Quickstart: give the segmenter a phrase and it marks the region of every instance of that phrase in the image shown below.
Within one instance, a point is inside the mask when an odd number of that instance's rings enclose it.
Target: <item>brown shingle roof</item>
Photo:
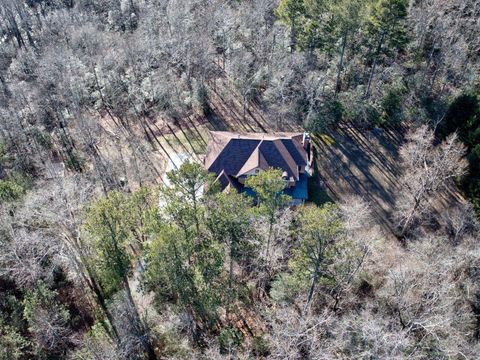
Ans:
[[[212,131],[209,135],[209,139],[205,161],[205,165],[208,170],[217,174],[224,172],[226,175],[237,177],[256,168],[265,169],[269,167],[279,168],[287,172],[289,176],[298,179],[298,166],[306,165],[307,161],[307,155],[301,143],[302,139],[302,133],[283,133],[265,134],[257,133],[241,134],[226,132],[220,132]]]
[[[240,169],[236,175],[237,177],[242,175],[254,169],[259,168],[265,170],[269,167],[268,163],[263,155],[260,150],[260,147],[263,141],[260,141],[259,143],[248,159],[246,161],[242,168]]]

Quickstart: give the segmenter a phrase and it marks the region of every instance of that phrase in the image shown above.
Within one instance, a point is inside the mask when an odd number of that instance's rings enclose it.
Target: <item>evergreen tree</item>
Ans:
[[[245,186],[252,188],[255,193],[258,204],[257,210],[267,218],[269,227],[267,238],[265,258],[268,260],[273,227],[276,221],[278,211],[288,204],[291,198],[283,193],[286,186],[286,180],[282,179],[282,170],[272,168],[261,172],[255,176],[252,176],[246,179]]]

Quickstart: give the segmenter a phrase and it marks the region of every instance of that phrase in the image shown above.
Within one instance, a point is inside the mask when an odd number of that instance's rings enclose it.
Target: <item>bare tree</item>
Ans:
[[[284,308],[280,307],[269,313],[268,320],[272,330],[269,335],[269,341],[271,345],[270,354],[270,359],[287,359],[291,360],[302,359],[320,359],[319,355],[324,351],[324,340],[327,336],[328,329],[332,327],[334,323],[334,317],[328,311],[315,315],[312,314],[302,315],[293,308],[289,307]]]
[[[438,192],[445,189],[454,179],[466,173],[467,163],[464,158],[465,152],[465,146],[458,142],[456,134],[452,135],[439,145],[434,146],[434,133],[425,125],[407,134],[407,143],[401,148],[400,153],[402,159],[403,173],[399,181],[399,193],[396,203],[396,208],[394,216],[401,236],[405,235],[411,226],[415,218],[427,210],[430,200],[434,199]]]
[[[51,281],[54,269],[59,264],[52,261],[59,251],[59,244],[55,240],[40,233],[28,230],[24,228],[19,228],[15,225],[10,224],[10,230],[5,237],[0,240],[0,275],[8,276],[14,280],[19,287],[26,287],[33,286],[38,280],[43,279],[47,281]]]
[[[445,222],[448,235],[451,236],[453,242],[457,243],[462,240],[465,235],[474,234],[478,233],[480,226],[476,217],[476,215],[472,205],[469,203],[465,203],[463,204],[459,204],[453,207],[442,214],[443,221]]]
[[[471,266],[471,261],[478,261],[478,254],[471,253],[466,255],[467,250],[461,247],[452,247],[445,238],[437,234],[432,234],[409,244],[410,252],[405,255],[401,263],[390,269],[385,285],[379,294],[386,307],[385,311],[411,338],[415,339],[415,345],[409,351],[410,356],[415,357],[434,349],[440,354],[452,357],[458,356],[468,358],[470,350],[467,339],[461,334],[471,333],[475,316],[470,307],[471,297],[476,290],[475,278],[463,271]],[[463,286],[470,288],[469,293],[462,290]]]

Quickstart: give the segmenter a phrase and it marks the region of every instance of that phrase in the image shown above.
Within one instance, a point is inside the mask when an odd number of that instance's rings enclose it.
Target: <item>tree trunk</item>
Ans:
[[[233,298],[233,260],[234,256],[236,253],[236,240],[232,240],[232,242],[230,248],[229,270],[229,284],[228,299],[227,314],[228,314]]]
[[[296,22],[292,21],[291,26],[291,32],[290,47],[290,51],[292,54],[295,50],[296,46],[296,34],[295,23]]]
[[[157,359],[152,343],[151,343],[149,330],[147,325],[145,325],[140,316],[137,309],[132,295],[130,286],[128,282],[128,278],[124,277],[123,281],[126,294],[129,301],[133,309],[135,318],[137,319],[138,323],[141,327],[141,328],[145,333],[145,337],[142,336],[141,342],[147,355],[149,360],[155,360]]]
[[[421,198],[422,197],[418,196],[415,199],[414,206],[412,210],[408,216],[407,216],[404,224],[401,230],[400,236],[403,237],[408,229],[409,226],[420,204]]]
[[[316,284],[318,282],[318,278],[320,266],[322,259],[320,256],[316,261],[314,274],[312,280],[308,294],[307,299],[304,310],[305,311],[307,310],[311,302]]]
[[[114,320],[108,308],[100,286],[97,282],[94,273],[89,264],[82,251],[83,246],[81,240],[77,241],[73,240],[76,236],[73,234],[64,236],[65,241],[73,260],[77,267],[81,277],[93,294],[98,305],[104,313],[111,328],[106,331],[119,346],[121,342],[119,334],[114,322]],[[66,229],[67,233],[71,233],[67,228]]]
[[[196,196],[195,189],[193,189],[192,194],[193,207],[195,220],[195,224],[197,236],[200,234],[200,225],[198,217],[198,211],[197,200]]]
[[[368,98],[370,91],[371,85],[374,75],[378,57],[382,47],[385,36],[386,31],[384,30],[383,30],[374,58],[372,66],[367,87],[365,94],[365,98]]]
[[[340,58],[337,73],[335,89],[335,97],[337,96],[340,89],[340,77],[343,66],[344,55],[347,41],[348,30],[347,29],[344,33],[342,40],[342,46]]]
[[[269,223],[269,228],[267,237],[266,252],[265,257],[268,264],[269,262],[269,251],[271,239],[271,237],[273,230],[273,221],[272,219]]]

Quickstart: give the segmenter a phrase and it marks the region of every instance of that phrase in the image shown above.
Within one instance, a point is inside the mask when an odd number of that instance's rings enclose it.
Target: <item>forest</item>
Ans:
[[[0,360],[29,359],[113,360],[125,359],[477,359],[480,345],[480,0],[0,0]],[[272,168],[247,179],[247,185],[256,191],[256,199],[234,191],[220,191],[213,175],[202,166],[210,130],[241,132],[309,132],[315,154],[314,175],[309,181],[309,201],[301,206],[290,207],[281,170]],[[180,166],[174,165],[179,155],[189,158]]]

